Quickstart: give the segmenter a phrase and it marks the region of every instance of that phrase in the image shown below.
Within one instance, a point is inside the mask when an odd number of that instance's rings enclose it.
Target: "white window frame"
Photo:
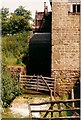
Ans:
[[[70,3],[70,12],[73,13],[78,13],[77,10],[77,5],[80,5],[80,3]],[[73,12],[73,5],[76,5],[76,12]]]

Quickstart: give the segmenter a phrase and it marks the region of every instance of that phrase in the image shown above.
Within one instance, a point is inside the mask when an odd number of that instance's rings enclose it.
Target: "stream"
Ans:
[[[50,97],[48,95],[44,94],[35,94],[37,95],[33,94],[23,94],[21,95],[16,97],[12,102],[9,107],[4,109],[2,113],[2,118],[29,118],[29,104],[32,103],[36,103],[49,101]],[[31,110],[38,110],[36,109],[40,110],[44,109],[48,109],[49,106],[45,105],[41,106],[33,106],[32,105]],[[36,112],[31,114],[33,115],[31,116],[36,117],[40,117],[41,116],[39,112]]]

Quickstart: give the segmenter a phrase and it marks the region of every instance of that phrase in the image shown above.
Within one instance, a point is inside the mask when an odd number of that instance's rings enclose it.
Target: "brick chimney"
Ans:
[[[44,2],[44,10],[46,6],[46,2]]]
[[[46,16],[48,13],[48,6],[46,6],[46,2],[44,2],[44,12]]]

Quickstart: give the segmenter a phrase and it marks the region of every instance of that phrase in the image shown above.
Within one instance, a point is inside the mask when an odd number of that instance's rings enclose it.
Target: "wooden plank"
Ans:
[[[50,92],[50,89],[47,83],[42,76],[41,77],[48,88]]]
[[[33,79],[29,78],[24,78],[26,77],[20,79],[22,80],[33,81],[37,81],[37,78],[31,78]],[[54,84],[54,82],[48,80],[44,80],[49,84]],[[39,82],[43,82],[43,80],[41,79],[39,79]]]
[[[32,84],[34,85],[27,84],[26,87],[34,87],[32,88],[36,87],[37,88],[37,84]],[[43,90],[41,89],[44,88],[48,89],[47,86],[40,86],[39,84],[38,88],[39,86],[39,89]]]
[[[63,117],[59,117],[47,118],[34,118],[33,116],[32,120],[60,120],[63,119],[61,120],[67,119],[71,119],[69,120],[76,119],[74,120],[79,119],[80,119],[80,116],[65,116]]]
[[[37,87],[26,87],[26,89],[32,90],[36,90],[37,92]],[[49,92],[49,90],[45,88],[40,89],[39,87],[38,91],[45,91]]]
[[[33,77],[33,79],[21,78],[21,81],[33,82],[37,82],[37,79],[34,79]],[[48,81],[46,81],[48,85],[49,83],[51,85],[52,84],[53,86],[54,82],[46,80]],[[44,81],[41,79],[39,79],[39,82],[44,84]]]
[[[37,76],[35,75],[21,75],[21,78],[25,78],[23,77],[28,78],[32,78],[33,77],[37,78]],[[46,80],[48,79],[49,80],[54,80],[54,78],[47,77],[43,77],[43,79],[47,79]]]
[[[50,109],[46,110],[31,110],[31,112],[58,112],[69,111],[73,111],[78,110],[76,111],[81,110],[80,108],[75,108],[73,109],[58,109],[54,110]]]
[[[28,84],[36,84],[36,81],[32,82],[34,81],[27,82],[29,81],[24,81]],[[45,86],[44,85],[46,84],[39,81],[39,85]],[[54,85],[53,84],[49,84],[48,83],[49,87],[54,87]]]
[[[25,89],[32,90],[36,90],[37,91],[37,88],[31,87],[33,88],[28,87],[30,88],[26,87],[25,88]],[[49,92],[49,90],[47,89],[43,89],[41,90],[42,89],[38,90],[39,91],[44,91]]]
[[[37,79],[33,79],[35,78],[31,79],[24,78],[22,79],[21,77],[21,81],[25,81],[24,80],[28,82],[37,82]],[[51,84],[55,84],[51,81],[47,81],[47,83],[51,85]],[[40,84],[41,82],[44,83],[42,79],[39,79]]]
[[[65,103],[70,102],[68,103],[73,102],[80,102],[81,99],[73,99],[75,100],[71,99],[69,100],[61,100],[51,101],[39,103],[31,104],[29,105],[40,105],[53,103],[55,104],[56,103]]]
[[[54,78],[46,77],[42,77],[45,79],[54,80]]]

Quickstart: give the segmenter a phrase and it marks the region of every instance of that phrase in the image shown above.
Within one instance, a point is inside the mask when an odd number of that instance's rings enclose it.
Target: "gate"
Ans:
[[[33,112],[39,112],[40,114],[43,113],[45,114],[40,118],[33,118],[32,116],[32,119],[34,119],[37,120],[35,119],[42,120],[64,120],[62,119],[69,120],[73,120],[71,119],[79,120],[80,118],[80,107],[75,107],[77,106],[72,107],[72,104],[75,103],[80,102],[80,99],[73,99],[75,100],[72,99],[68,100],[60,100],[54,101],[44,102],[40,103],[30,104],[30,117],[31,117]],[[31,106],[35,106],[48,105],[49,104],[50,105],[48,109],[38,110],[31,110]],[[67,115],[69,112],[70,115],[63,116],[62,112],[65,112],[63,111],[67,112]],[[54,113],[56,113],[57,111],[58,115],[57,117]],[[57,105],[57,108],[54,107]],[[49,113],[49,118],[48,116]],[[64,108],[63,106],[64,104]]]

